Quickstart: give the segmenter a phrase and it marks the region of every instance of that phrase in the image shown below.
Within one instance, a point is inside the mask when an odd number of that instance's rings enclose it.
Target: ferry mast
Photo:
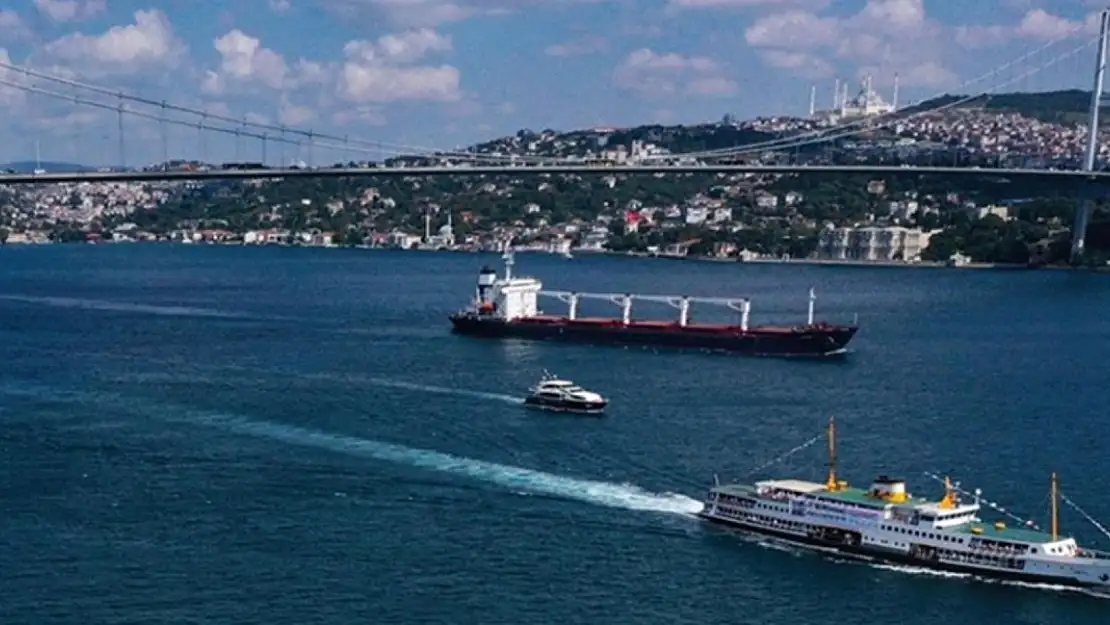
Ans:
[[[1057,542],[1059,535],[1058,504],[1058,484],[1057,475],[1054,471],[1051,475],[1051,533],[1052,541]]]
[[[828,467],[828,475],[826,483],[826,488],[830,491],[835,491],[839,489],[839,484],[836,471],[837,457],[836,430],[835,417],[830,417],[827,430],[828,436],[828,452],[829,456]]]

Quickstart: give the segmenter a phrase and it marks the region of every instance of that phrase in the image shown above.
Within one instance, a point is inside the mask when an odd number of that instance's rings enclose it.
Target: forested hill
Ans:
[[[960,105],[959,108],[977,108],[1017,113],[1030,117],[1056,123],[1069,123],[1086,122],[1092,92],[1080,90],[1064,90],[1060,91],[1029,93],[1022,92],[995,94],[981,96]],[[945,95],[918,104],[905,110],[911,112],[946,106],[969,97],[968,95]],[[1102,124],[1108,123],[1110,116],[1103,116]]]

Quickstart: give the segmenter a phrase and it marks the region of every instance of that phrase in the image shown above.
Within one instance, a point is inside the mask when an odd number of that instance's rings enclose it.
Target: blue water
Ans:
[[[1105,356],[1110,337],[1110,277],[1087,274],[724,265],[608,258],[518,257],[518,271],[538,275],[554,289],[753,297],[753,321],[803,319],[808,287],[817,286],[819,316],[863,324],[847,362],[815,363],[453,337],[445,317],[470,296],[478,268],[493,256],[296,249],[145,246],[6,247],[0,249],[0,624],[123,623],[442,623],[459,624],[608,623],[875,623],[1106,624],[1110,603],[1078,593],[835,561],[737,536],[699,523],[690,513],[713,475],[738,477],[818,434],[831,414],[840,422],[842,474],[863,483],[881,472],[902,474],[918,494],[941,494],[924,470],[946,474],[1042,524],[1047,518],[1048,474],[1059,471],[1064,491],[1098,518],[1109,519]],[[545,367],[610,396],[613,409],[601,420],[524,411],[518,399]],[[816,444],[762,474],[822,478],[824,457]],[[1107,539],[1065,507],[1062,527],[1086,542],[1107,546]],[[595,301],[584,313],[618,311]],[[731,313],[695,308],[699,318]],[[673,316],[675,311],[659,306],[644,313]]]

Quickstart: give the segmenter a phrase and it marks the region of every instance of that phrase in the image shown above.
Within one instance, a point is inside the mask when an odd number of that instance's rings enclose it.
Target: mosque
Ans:
[[[891,113],[897,109],[899,84],[898,74],[894,75],[892,102],[888,103],[874,90],[872,76],[868,73],[861,82],[859,91],[853,99],[848,98],[848,83],[837,80],[834,89],[834,99],[832,108],[825,110],[816,110],[816,87],[811,88],[810,107],[809,111],[811,119],[835,124],[844,121],[849,121]]]

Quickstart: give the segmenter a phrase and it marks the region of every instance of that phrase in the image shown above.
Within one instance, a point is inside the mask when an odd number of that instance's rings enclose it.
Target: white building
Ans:
[[[822,231],[819,237],[817,255],[818,259],[833,260],[886,261],[896,261],[915,262],[920,261],[922,252],[927,248],[932,233],[913,228],[890,226],[892,227],[830,228]]]
[[[854,98],[849,99],[847,81],[842,86],[838,80],[835,88],[833,108],[823,111],[814,111],[810,114],[813,118],[833,123],[882,115],[893,112],[897,109],[898,97],[898,75],[894,76],[892,102],[888,103],[874,90],[872,76],[868,73],[861,82],[860,89]]]

